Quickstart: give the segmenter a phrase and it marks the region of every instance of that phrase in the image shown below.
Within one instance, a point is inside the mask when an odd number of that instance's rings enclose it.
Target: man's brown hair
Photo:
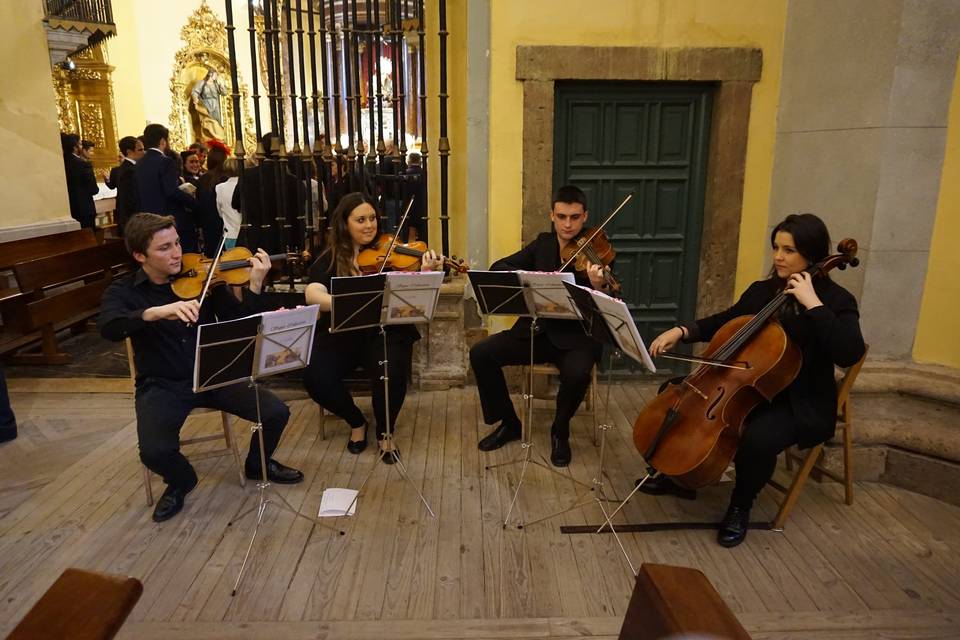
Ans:
[[[124,238],[127,250],[131,255],[136,252],[146,255],[148,249],[153,236],[157,232],[164,229],[175,227],[175,220],[173,216],[164,216],[152,213],[137,213],[130,218],[124,228]]]

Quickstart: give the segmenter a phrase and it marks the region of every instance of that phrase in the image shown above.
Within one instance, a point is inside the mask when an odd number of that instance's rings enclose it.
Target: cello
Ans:
[[[650,468],[649,475],[664,474],[688,489],[696,489],[716,482],[734,457],[745,418],[760,403],[771,400],[794,380],[802,365],[802,355],[798,346],[792,342],[776,317],[790,296],[781,290],[757,315],[734,318],[721,327],[710,342],[702,358],[672,357],[701,363],[695,370],[675,385],[671,385],[645,406],[635,421],[633,432],[634,444]],[[858,265],[856,240],[846,239],[839,243],[837,252],[806,270],[813,277],[823,276],[832,269]]]

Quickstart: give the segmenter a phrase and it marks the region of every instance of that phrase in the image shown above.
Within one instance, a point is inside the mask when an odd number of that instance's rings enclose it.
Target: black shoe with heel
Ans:
[[[367,447],[368,442],[367,439],[367,433],[368,425],[364,423],[363,427],[364,431],[362,440],[356,441],[348,439],[347,446],[347,450],[352,454],[361,454]]]
[[[570,463],[572,456],[568,437],[551,436],[551,463],[556,467],[567,467]]]

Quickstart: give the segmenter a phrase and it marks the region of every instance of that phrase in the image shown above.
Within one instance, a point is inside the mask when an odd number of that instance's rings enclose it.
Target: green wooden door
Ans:
[[[583,189],[589,201],[589,224],[599,224],[632,191],[635,196],[605,228],[616,250],[615,272],[623,285],[622,297],[631,310],[643,339],[648,343],[661,332],[695,316],[712,88],[711,84],[613,82],[557,82],[556,87],[553,188],[572,183]],[[671,362],[664,360],[657,364],[670,367]],[[671,369],[684,370],[677,362]]]

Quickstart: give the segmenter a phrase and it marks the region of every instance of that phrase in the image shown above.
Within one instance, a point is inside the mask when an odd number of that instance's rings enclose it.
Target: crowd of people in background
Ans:
[[[275,133],[266,133],[260,141],[264,156],[259,165],[248,158],[243,168],[227,146],[218,140],[199,141],[180,151],[171,148],[168,129],[161,124],[149,124],[140,136],[125,136],[119,140],[118,165],[98,176],[108,189],[117,191],[113,216],[115,234],[122,237],[125,224],[134,213],[147,212],[174,216],[183,251],[215,255],[222,239],[226,249],[236,245],[241,234],[242,206],[249,208],[243,246],[265,248],[273,254],[303,247],[304,209],[309,201],[312,209],[310,219],[316,222],[347,193],[361,189],[379,200],[388,218],[384,226],[388,231],[396,227],[403,212],[400,204],[415,199],[403,240],[426,239],[425,192],[420,154],[411,153],[404,169],[392,155],[392,141],[376,169],[385,179],[375,186],[369,173],[340,171],[336,162],[327,167],[296,155],[286,156],[286,176],[278,179],[276,162],[279,142]],[[71,215],[84,227],[95,228],[97,216],[94,198],[100,191],[92,162],[94,145],[74,134],[62,133],[61,138]],[[244,194],[236,189],[244,170]],[[278,202],[285,202],[287,210],[277,216]],[[282,197],[277,199],[277,184],[284,184]],[[321,171],[329,171],[328,180],[322,180]],[[332,185],[329,194],[324,184]]]

